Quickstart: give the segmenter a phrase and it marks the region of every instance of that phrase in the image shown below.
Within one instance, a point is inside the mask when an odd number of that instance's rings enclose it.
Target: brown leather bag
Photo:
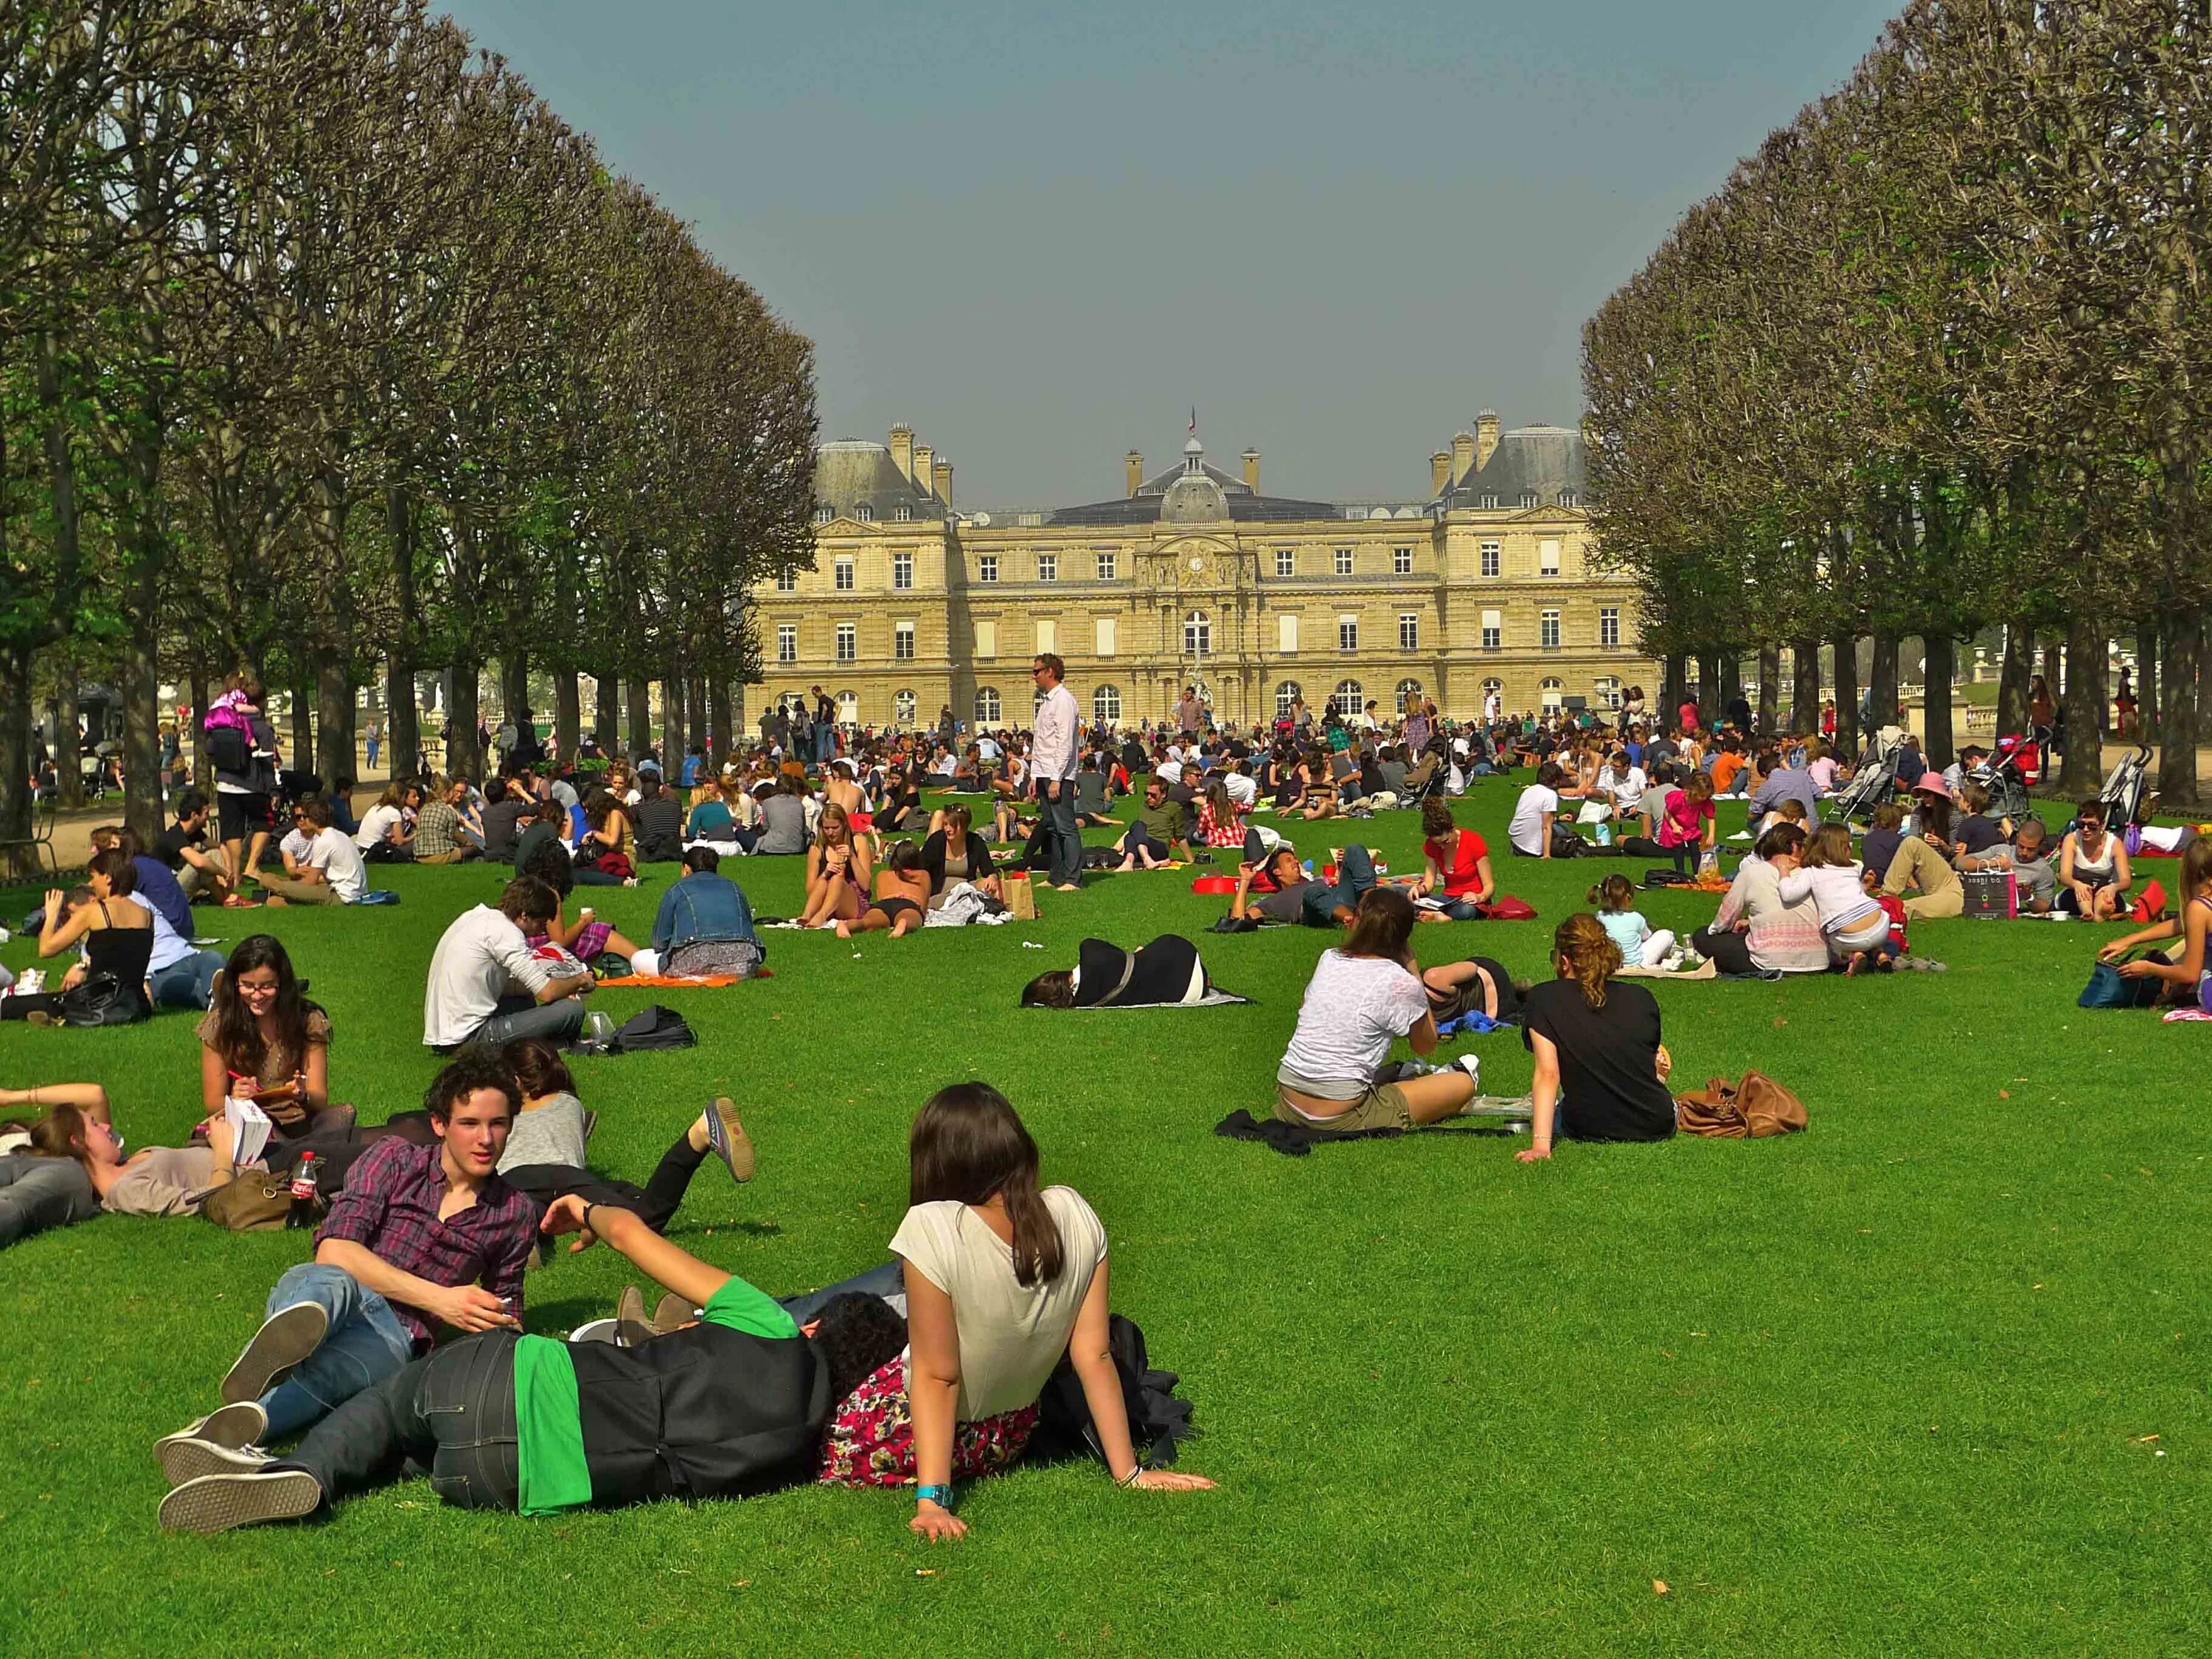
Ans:
[[[208,1194],[201,1212],[206,1220],[231,1231],[265,1231],[283,1229],[290,1212],[291,1200],[289,1178],[272,1174],[264,1169],[249,1168],[238,1173],[234,1179]]]
[[[1808,1121],[1805,1107],[1795,1094],[1760,1072],[1747,1071],[1740,1085],[1721,1078],[1710,1079],[1705,1089],[1677,1097],[1677,1127],[1682,1133],[1712,1138],[1765,1138],[1806,1129]]]

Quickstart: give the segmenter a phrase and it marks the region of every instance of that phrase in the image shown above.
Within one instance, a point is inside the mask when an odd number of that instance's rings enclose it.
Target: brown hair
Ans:
[[[1791,823],[1785,823],[1774,825],[1761,835],[1753,849],[1755,855],[1763,860],[1771,861],[1778,855],[1796,856],[1802,849],[1807,838],[1802,827]]]
[[[2185,902],[2200,895],[2208,884],[2212,884],[2212,837],[2201,836],[2191,842],[2184,851],[2180,860],[2179,888]]]
[[[559,911],[559,900],[551,885],[536,877],[524,876],[509,882],[501,893],[499,908],[503,915],[519,925],[528,921],[550,921]]]
[[[1809,835],[1802,857],[1805,866],[1816,867],[1847,867],[1856,861],[1849,829],[1843,823],[1832,822],[1822,825]]]
[[[573,1076],[553,1045],[540,1037],[526,1037],[512,1040],[502,1046],[501,1052],[526,1100],[561,1092],[574,1093],[575,1086]]]
[[[1882,830],[1896,830],[1901,827],[1904,817],[1903,809],[1894,801],[1885,801],[1874,809],[1871,823],[1873,828]]]
[[[33,1121],[11,1120],[0,1124],[0,1129],[20,1130],[29,1135],[31,1155],[52,1158],[70,1158],[84,1164],[88,1161],[83,1148],[86,1120],[78,1109],[65,1104],[51,1107],[44,1115]]]
[[[848,812],[835,802],[823,807],[817,819],[816,840],[817,847],[826,848],[835,844],[829,839],[834,813],[836,825],[843,833],[843,844],[848,846],[855,844]]]
[[[1406,954],[1417,914],[1412,901],[1401,889],[1377,886],[1361,895],[1348,935],[1339,949],[1341,956],[1401,961]]]
[[[1589,1006],[1595,1010],[1605,1006],[1607,981],[1623,966],[1622,952],[1595,916],[1586,912],[1570,915],[1555,930],[1554,956],[1565,959],[1582,992]]]
[[[1073,1006],[1074,986],[1071,970],[1046,970],[1024,987],[1020,998],[1020,1006],[1064,1009]]]
[[[1057,1279],[1065,1263],[1065,1248],[1057,1225],[1042,1200],[1038,1185],[1040,1155],[1036,1143],[1006,1097],[989,1085],[976,1081],[943,1088],[925,1103],[910,1132],[910,1205],[950,1200],[980,1206],[995,1195],[1002,1200],[1013,1230],[1012,1249],[1016,1281],[1025,1287]]]
[[[1421,811],[1421,827],[1424,836],[1431,839],[1440,839],[1451,834],[1456,827],[1448,803],[1431,795],[1423,802]]]
[[[1607,876],[1589,890],[1585,901],[1594,907],[1607,912],[1621,912],[1631,908],[1635,900],[1635,887],[1626,876],[1616,872]]]
[[[112,896],[129,896],[134,892],[137,885],[135,867],[131,854],[121,846],[116,846],[94,854],[87,863],[88,874],[103,875],[108,880]]]
[[[963,839],[972,827],[972,813],[967,804],[956,802],[946,808],[941,830],[949,842],[957,838]]]

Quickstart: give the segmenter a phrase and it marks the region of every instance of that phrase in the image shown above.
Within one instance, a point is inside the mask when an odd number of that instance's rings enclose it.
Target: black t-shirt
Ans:
[[[198,849],[204,842],[204,831],[189,833],[175,824],[163,830],[155,837],[153,856],[172,871],[181,870],[185,862],[181,850],[187,848]]]
[[[484,826],[484,852],[487,858],[505,863],[513,860],[520,820],[526,813],[535,814],[535,804],[510,797],[489,806],[482,816]]]
[[[2002,843],[2005,839],[2001,823],[1984,816],[1977,814],[1962,817],[1954,826],[1954,838],[1966,847],[1966,855],[1978,857]]]
[[[1581,1140],[1650,1141],[1672,1137],[1675,1128],[1673,1099],[1656,1075],[1656,1056],[1662,1030],[1656,998],[1639,985],[1616,980],[1607,984],[1604,1007],[1592,1010],[1575,981],[1556,980],[1534,986],[1522,1004],[1523,1044],[1533,1051],[1532,1034],[1542,1034],[1557,1045],[1559,1059],[1566,1138]]]
[[[1896,830],[1870,829],[1863,836],[1861,847],[1862,862],[1864,867],[1875,872],[1877,879],[1884,878],[1905,838],[1901,831]]]

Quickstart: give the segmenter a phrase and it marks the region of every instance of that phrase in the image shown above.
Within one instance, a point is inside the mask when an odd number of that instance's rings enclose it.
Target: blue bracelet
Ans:
[[[934,1502],[949,1511],[952,1507],[953,1488],[949,1485],[921,1485],[916,1489],[917,1502],[924,1500]]]

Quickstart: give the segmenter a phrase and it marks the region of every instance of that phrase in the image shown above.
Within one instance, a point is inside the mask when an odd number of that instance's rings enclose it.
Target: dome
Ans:
[[[1169,487],[1160,502],[1158,515],[1160,522],[1181,524],[1218,523],[1230,518],[1227,499],[1220,485],[1204,471],[1188,472]]]

